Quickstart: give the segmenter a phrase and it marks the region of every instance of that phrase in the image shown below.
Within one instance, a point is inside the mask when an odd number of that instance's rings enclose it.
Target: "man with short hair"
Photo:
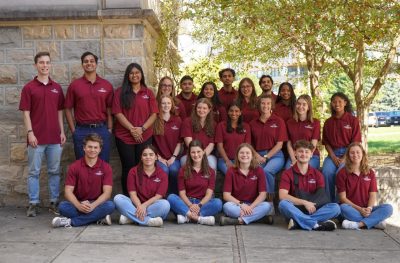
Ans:
[[[39,52],[34,56],[34,61],[37,72],[37,76],[25,85],[21,93],[21,98],[19,108],[23,113],[24,124],[27,131],[28,155],[28,184],[29,206],[27,213],[27,217],[35,217],[39,211],[40,198],[39,200],[40,187],[39,178],[43,156],[46,155],[48,180],[50,200],[50,210],[56,213],[57,204],[59,196],[60,166],[62,147],[66,140],[63,123],[63,114],[64,96],[60,85],[54,81],[49,76],[51,67],[50,52]]]
[[[97,134],[89,134],[84,138],[83,145],[84,157],[72,163],[69,167],[65,183],[65,197],[66,201],[61,202],[59,206],[60,214],[66,217],[55,217],[52,221],[53,227],[63,227],[87,225],[96,221],[99,224],[111,225],[111,219],[110,214],[114,211],[115,207],[113,201],[110,201],[112,190],[113,179],[111,166],[106,162],[98,158],[101,151],[103,142],[101,137]]]
[[[233,88],[233,84],[235,77],[236,74],[234,70],[230,68],[226,68],[219,71],[219,76],[220,80],[223,84],[223,87],[218,91],[218,95],[221,102],[227,111],[229,106],[233,101],[237,99],[238,95],[238,91]]]
[[[100,154],[100,158],[107,162],[109,161],[111,136],[113,121],[111,113],[111,109],[113,96],[113,88],[111,83],[97,75],[96,70],[97,69],[98,57],[90,52],[84,52],[81,57],[81,61],[84,74],[82,77],[75,80],[69,85],[67,92],[65,104],[66,116],[69,128],[73,136],[74,148],[75,156],[77,160],[83,157],[83,140],[85,136],[91,133],[97,133],[102,137],[104,144]]]
[[[262,75],[259,80],[259,85],[262,90],[261,96],[265,94],[266,95],[271,95],[274,101],[276,101],[277,95],[275,95],[272,91],[273,84],[273,80],[271,76],[269,75]]]
[[[323,175],[316,169],[310,166],[309,163],[314,147],[311,142],[304,140],[299,140],[294,144],[295,154],[297,161],[292,167],[282,173],[279,192],[280,203],[279,204],[279,210],[289,222],[288,229],[291,230],[299,228],[307,230],[326,231],[332,231],[336,229],[336,224],[329,219],[336,217],[340,214],[340,208],[338,204],[334,203],[325,203],[318,207],[316,203],[298,197],[300,191],[310,194],[314,194],[318,191],[324,191],[324,182]],[[328,202],[330,200],[326,198]]]
[[[185,108],[187,118],[188,117],[190,117],[194,104],[196,103],[197,97],[198,96],[193,93],[194,86],[193,82],[193,78],[190,76],[186,75],[181,78],[180,83],[181,92],[179,95],[175,96],[180,99],[182,102]]]

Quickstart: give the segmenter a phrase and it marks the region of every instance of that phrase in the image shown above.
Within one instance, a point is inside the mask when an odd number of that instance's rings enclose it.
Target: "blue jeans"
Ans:
[[[211,198],[208,202],[201,207],[200,212],[200,216],[213,216],[220,212],[222,209],[222,202],[220,199],[216,198]],[[172,211],[177,214],[181,215],[186,216],[189,210],[189,208],[178,195],[174,194],[170,194],[167,199],[169,202],[171,206]],[[200,203],[201,199],[191,198],[189,198],[190,202],[194,204],[196,204]]]
[[[253,210],[253,214],[245,216],[240,217],[240,210],[241,212],[240,206],[232,202],[226,202],[223,206],[223,212],[229,217],[233,218],[237,218],[241,217],[244,223],[246,224],[250,224],[250,223],[258,220],[269,214],[272,208],[271,204],[267,202],[262,202],[257,205]]]
[[[103,218],[107,215],[112,214],[115,208],[115,204],[109,200],[99,205],[91,212],[86,214],[79,211],[71,202],[67,201],[63,201],[59,204],[59,208],[60,214],[66,217],[71,219],[71,226],[81,226],[90,224],[95,222]]]
[[[312,230],[315,225],[319,222],[323,222],[332,218],[334,218],[340,215],[340,206],[336,203],[329,203],[325,205],[320,208],[314,213],[310,215],[305,214],[299,209],[291,202],[287,200],[282,200],[279,204],[279,209],[281,213],[287,220],[291,219],[295,220],[302,229],[308,230]]]
[[[337,167],[329,156],[327,156],[324,161],[323,163],[322,172],[324,177],[326,194],[327,193],[329,197],[330,195],[331,202],[336,202],[335,183],[336,174],[337,174],[340,169],[344,167],[344,162]],[[341,157],[345,155],[346,149],[345,147],[334,150],[334,152],[337,157]]]
[[[313,155],[310,160],[309,163],[310,166],[314,168],[319,170],[320,166],[320,156],[318,155]],[[292,163],[290,157],[289,157],[286,162],[284,169],[286,170],[290,168]]]
[[[35,149],[29,145],[27,150],[28,152],[28,178],[27,182],[28,186],[29,204],[36,204],[40,203],[39,195],[40,191],[40,186],[39,177],[41,169],[42,161],[44,154],[46,157],[47,164],[48,184],[49,190],[50,202],[57,202],[59,197],[60,169],[60,163],[62,151],[62,148],[60,144],[48,144],[44,145],[38,145]]]
[[[208,163],[210,168],[211,168],[216,171],[217,169],[217,158],[213,155],[211,154],[207,156]],[[181,166],[184,166],[185,164],[187,159],[187,155],[183,155],[180,160],[181,164]]]
[[[267,192],[270,193],[275,193],[275,177],[282,169],[285,163],[285,159],[282,151],[278,151],[275,155],[270,158],[267,163],[262,164],[263,169],[265,174],[266,174]],[[258,153],[262,156],[263,156],[268,153],[268,149],[263,151],[259,151]]]
[[[218,160],[217,167],[219,171],[221,171],[222,174],[225,175],[227,171],[227,169],[228,169],[226,164],[223,158],[218,158]],[[230,160],[232,161],[233,164],[234,162],[234,160]]]
[[[168,176],[168,183],[169,187],[168,192],[177,194],[178,192],[178,175],[180,167],[180,160],[175,160],[169,167],[162,163],[163,162],[157,161],[157,162],[160,167]]]
[[[104,126],[93,128],[78,126],[75,127],[75,132],[74,132],[72,137],[73,137],[75,157],[77,160],[83,157],[84,156],[83,145],[83,141],[86,136],[91,133],[96,133],[102,138],[103,142],[103,146],[99,156],[103,161],[109,162],[110,152],[110,148],[111,134],[108,130],[106,123]]]
[[[147,207],[147,214],[143,221],[139,220],[136,216],[136,208],[129,197],[119,194],[114,197],[114,202],[119,212],[131,220],[141,225],[147,226],[150,218],[161,217],[164,221],[168,214],[170,209],[170,205],[168,201],[164,199],[157,200],[157,201]]]
[[[373,227],[379,223],[392,215],[393,209],[391,205],[389,204],[383,204],[376,206],[373,207],[371,214],[367,217],[363,217],[359,211],[358,211],[350,205],[348,204],[341,204],[340,207],[342,215],[345,219],[352,221],[358,222],[362,222],[366,225],[367,229],[369,229]]]

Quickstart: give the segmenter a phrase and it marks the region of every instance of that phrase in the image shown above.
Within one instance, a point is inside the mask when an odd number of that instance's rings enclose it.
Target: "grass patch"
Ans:
[[[400,153],[400,126],[395,126],[393,127],[389,127],[369,128],[368,139],[368,150],[369,154],[373,154],[396,153]]]

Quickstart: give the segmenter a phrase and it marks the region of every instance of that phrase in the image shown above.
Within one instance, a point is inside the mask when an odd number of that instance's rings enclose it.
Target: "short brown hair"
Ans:
[[[46,51],[41,51],[43,52],[39,52],[35,55],[34,59],[34,63],[37,64],[39,58],[44,56],[48,56],[50,59],[50,53]]]
[[[100,135],[96,133],[91,133],[89,134],[84,138],[83,143],[85,147],[88,141],[98,142],[100,144],[100,148],[102,148],[103,144],[103,141]]]
[[[300,140],[296,141],[293,147],[296,150],[300,148],[304,148],[308,149],[312,151],[314,150],[314,146],[310,141],[304,140]]]

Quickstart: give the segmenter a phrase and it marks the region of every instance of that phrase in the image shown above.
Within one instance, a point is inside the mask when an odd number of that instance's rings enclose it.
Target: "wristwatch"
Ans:
[[[200,208],[204,205],[201,203],[196,204],[200,207],[198,208]]]

